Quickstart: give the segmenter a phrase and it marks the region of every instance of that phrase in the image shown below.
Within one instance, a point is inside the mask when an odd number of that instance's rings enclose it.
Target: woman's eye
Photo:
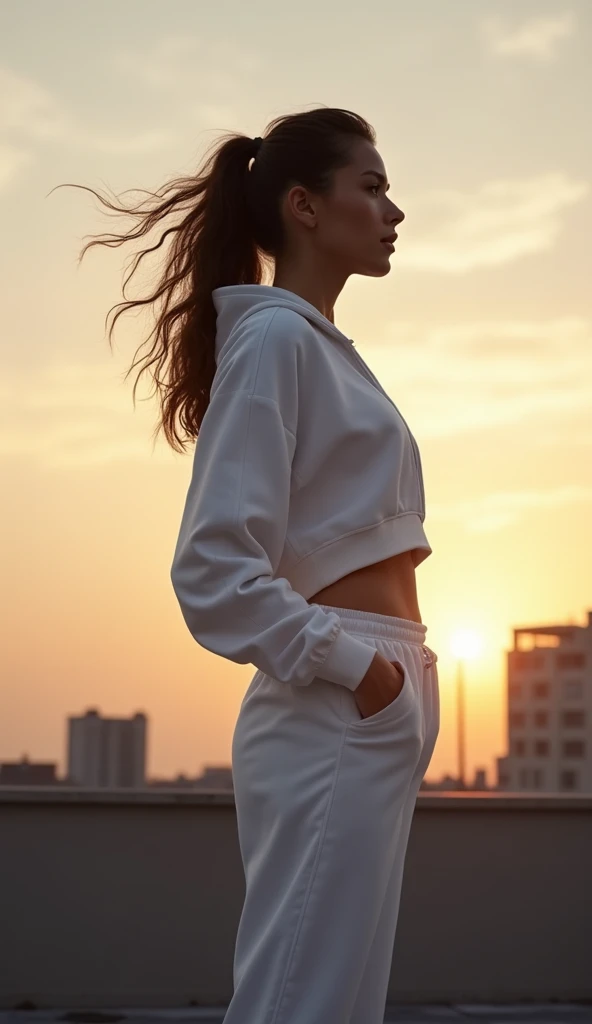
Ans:
[[[376,188],[376,189],[380,188],[380,186],[377,182],[375,185],[371,186],[370,185],[370,189],[372,189]]]

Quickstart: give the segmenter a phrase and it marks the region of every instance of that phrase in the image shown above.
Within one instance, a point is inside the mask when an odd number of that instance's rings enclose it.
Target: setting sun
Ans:
[[[453,634],[450,645],[450,649],[453,655],[458,658],[469,659],[473,659],[481,654],[483,645],[481,636],[476,631],[469,629],[459,629]]]

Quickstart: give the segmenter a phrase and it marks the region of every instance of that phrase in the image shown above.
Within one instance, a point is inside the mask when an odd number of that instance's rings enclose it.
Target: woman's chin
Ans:
[[[390,261],[386,260],[388,261],[383,262],[380,268],[381,269],[377,269],[373,276],[379,277],[386,276],[389,274],[392,268],[391,267]]]
[[[392,254],[385,254],[386,258],[383,255],[383,258],[373,262],[372,264],[367,264],[351,271],[352,274],[357,274],[362,276],[381,277],[388,275],[392,269],[389,257]]]

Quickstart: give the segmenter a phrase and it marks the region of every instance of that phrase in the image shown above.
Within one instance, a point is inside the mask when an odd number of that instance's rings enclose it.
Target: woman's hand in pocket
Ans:
[[[400,695],[404,682],[404,671],[399,662],[390,662],[377,652],[367,671],[357,688],[353,691],[357,706],[360,711],[362,719],[370,717],[381,711],[394,701]]]

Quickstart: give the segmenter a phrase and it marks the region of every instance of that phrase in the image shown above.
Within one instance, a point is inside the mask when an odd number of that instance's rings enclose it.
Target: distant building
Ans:
[[[67,780],[69,784],[95,788],[106,787],[143,787],[146,783],[146,740],[147,722],[145,714],[139,712],[127,719],[103,718],[96,709],[89,709],[84,716],[68,718],[68,737]]]
[[[205,766],[204,770],[201,776],[197,776],[195,780],[195,787],[199,789],[223,789],[233,791],[233,779],[231,766],[227,765],[220,765],[218,766]]]
[[[147,780],[147,788],[174,789],[195,789],[195,783],[194,779],[188,777],[182,773],[178,773],[176,777],[170,778],[165,778],[155,777]]]
[[[0,785],[12,786],[17,785],[25,785],[29,786],[48,785],[53,786],[61,784],[56,775],[56,763],[30,762],[25,754],[19,762],[0,762]]]
[[[507,692],[508,754],[497,759],[498,789],[513,791],[535,790],[545,792],[592,792],[592,612],[588,611],[588,624],[583,627],[571,624],[514,629],[514,648],[507,653]]]
[[[180,772],[174,779],[150,779],[149,784],[150,788],[179,788],[195,790],[222,790],[233,791],[233,784],[232,769],[229,764],[206,766],[202,774],[195,777],[188,777]]]
[[[420,784],[420,791],[452,791],[460,788],[458,779],[448,774],[444,774],[439,780],[429,781],[425,777]]]
[[[448,792],[460,790],[467,791],[482,791],[489,790],[486,769],[482,768],[476,768],[473,783],[466,783],[462,785],[458,777],[446,774],[436,781],[429,781],[425,777],[420,784],[420,790]]]

